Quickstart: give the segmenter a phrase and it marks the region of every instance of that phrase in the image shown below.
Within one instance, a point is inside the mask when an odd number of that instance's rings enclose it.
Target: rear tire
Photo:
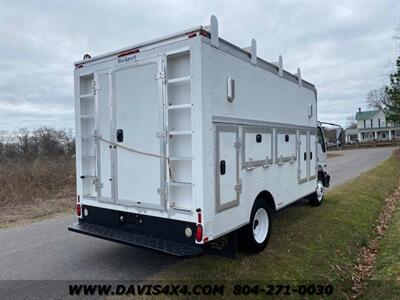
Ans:
[[[321,174],[322,173],[318,174],[317,187],[315,192],[309,196],[309,201],[310,205],[315,206],[319,206],[322,204],[324,199],[325,187],[323,183],[323,179]]]
[[[270,236],[272,223],[271,222],[271,210],[264,199],[256,199],[251,212],[250,220],[249,224],[242,228],[241,233],[242,240],[244,243],[246,250],[252,253],[258,253],[264,250],[268,242]]]

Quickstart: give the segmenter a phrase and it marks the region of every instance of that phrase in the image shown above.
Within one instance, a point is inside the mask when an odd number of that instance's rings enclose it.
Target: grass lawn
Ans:
[[[303,201],[293,205],[277,213],[274,218],[271,238],[266,250],[257,255],[251,256],[241,253],[237,259],[224,258],[210,255],[187,259],[156,275],[151,279],[178,280],[203,280],[211,282],[226,280],[232,280],[237,282],[266,281],[276,280],[276,283],[288,284],[290,282],[316,281],[326,283],[331,282],[335,287],[335,298],[342,298],[351,295],[351,274],[361,245],[367,245],[372,234],[375,221],[378,216],[384,200],[396,188],[400,174],[400,158],[393,156],[372,170],[349,182],[327,193],[324,204],[317,208],[309,206]],[[389,241],[385,251],[396,251],[399,247],[398,239],[396,246]],[[392,270],[392,264],[382,261],[380,265],[390,264],[387,273],[398,271],[400,266]],[[399,260],[399,255],[397,251],[397,264]],[[394,240],[397,233],[392,233]]]
[[[390,222],[389,228],[386,234],[381,241],[381,245],[372,274],[371,280],[368,284],[367,288],[363,295],[363,298],[368,299],[400,299],[400,207],[398,204],[396,210]]]

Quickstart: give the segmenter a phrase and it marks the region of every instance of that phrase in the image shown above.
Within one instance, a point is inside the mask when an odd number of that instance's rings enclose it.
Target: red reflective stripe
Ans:
[[[205,244],[208,240],[208,237],[205,237],[203,241],[204,241]]]
[[[136,48],[134,49],[133,49],[121,52],[118,55],[118,57],[121,57],[126,56],[132,54],[138,53],[141,50],[137,48]]]
[[[206,31],[202,29],[199,31],[199,34],[205,37],[209,38],[210,36],[210,34]]]
[[[199,224],[202,223],[201,212],[199,212],[198,215],[198,222]]]
[[[189,35],[188,33],[188,38],[192,38],[197,36],[197,33],[190,33]]]

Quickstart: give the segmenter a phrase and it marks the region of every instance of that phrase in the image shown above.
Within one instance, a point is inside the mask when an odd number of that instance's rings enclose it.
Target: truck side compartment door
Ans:
[[[238,126],[232,125],[216,125],[216,201],[216,208],[218,212],[238,205],[241,188],[239,177],[239,148],[238,144],[239,132]]]
[[[317,150],[316,143],[316,133],[314,132],[310,132],[309,137],[309,180],[315,179],[316,177],[316,155],[317,157],[316,148]]]
[[[307,178],[308,176],[307,172],[309,156],[308,152],[308,136],[307,131],[301,131],[299,132],[298,159],[298,183],[300,184],[306,182],[307,182]]]

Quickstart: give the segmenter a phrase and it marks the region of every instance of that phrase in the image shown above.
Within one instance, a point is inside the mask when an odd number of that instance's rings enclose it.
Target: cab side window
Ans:
[[[324,137],[322,131],[321,127],[318,127],[317,133],[318,143],[321,144],[322,151],[325,153],[326,151],[326,145]]]

